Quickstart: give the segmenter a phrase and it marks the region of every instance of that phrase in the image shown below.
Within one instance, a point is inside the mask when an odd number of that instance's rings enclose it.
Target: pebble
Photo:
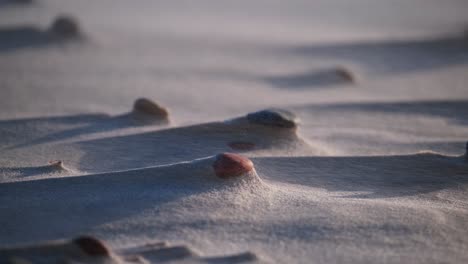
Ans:
[[[237,154],[231,153],[223,153],[216,156],[215,161],[213,164],[213,168],[216,175],[217,176],[224,179],[240,176],[251,171],[254,167],[254,166],[251,160],[243,156]]]
[[[353,74],[347,69],[343,67],[337,67],[335,71],[338,76],[342,79],[349,82],[355,82],[355,79]]]
[[[156,116],[163,119],[167,119],[169,115],[167,109],[161,106],[149,99],[145,98],[138,98],[134,103],[133,109],[135,112],[142,113],[149,115]]]
[[[280,109],[271,108],[271,109],[262,110],[257,112],[250,113],[246,116],[249,122],[266,126],[286,128],[293,128],[297,127],[298,123],[298,119],[293,113],[286,110]]]
[[[87,255],[95,257],[104,256],[108,256],[110,255],[110,251],[104,244],[104,243],[97,239],[93,237],[89,236],[82,236],[73,240],[73,243],[79,246]]]
[[[54,34],[60,37],[76,37],[80,35],[81,31],[78,23],[76,19],[70,16],[66,15],[59,15],[53,22],[50,27],[49,31]]]
[[[65,169],[63,162],[64,161],[58,160],[51,160],[53,161],[49,161],[48,164],[50,167],[61,170]]]

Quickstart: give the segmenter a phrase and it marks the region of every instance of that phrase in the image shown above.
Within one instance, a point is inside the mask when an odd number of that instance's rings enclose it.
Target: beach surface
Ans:
[[[150,263],[468,263],[468,22],[466,1],[395,0],[237,1],[130,1],[0,0],[0,262],[35,263]]]

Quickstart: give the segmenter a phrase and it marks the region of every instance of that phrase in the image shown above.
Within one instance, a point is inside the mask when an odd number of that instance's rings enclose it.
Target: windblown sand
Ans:
[[[143,263],[147,262],[216,263],[264,262],[272,263],[468,263],[468,160],[465,156],[468,133],[468,3],[461,1],[394,0],[240,1],[90,1],[38,0],[30,2],[0,0],[0,263],[13,255],[36,264],[70,260],[88,263]],[[218,153],[237,153],[251,161],[231,156],[220,165]],[[67,19],[57,28],[50,25],[62,13]]]

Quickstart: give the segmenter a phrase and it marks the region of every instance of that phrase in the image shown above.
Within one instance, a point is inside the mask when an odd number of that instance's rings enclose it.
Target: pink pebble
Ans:
[[[249,172],[253,169],[254,165],[253,165],[252,161],[247,158],[237,154],[231,153],[223,153],[216,156],[216,160],[213,164],[213,168],[217,176],[221,178],[225,178],[236,177]]]

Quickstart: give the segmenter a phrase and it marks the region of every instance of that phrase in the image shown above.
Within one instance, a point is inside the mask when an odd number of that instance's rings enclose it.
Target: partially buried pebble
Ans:
[[[349,82],[355,82],[355,78],[351,71],[343,67],[340,66],[335,69],[335,73],[343,80]]]
[[[237,154],[231,153],[221,153],[216,156],[213,164],[213,168],[216,175],[221,178],[226,179],[240,176],[250,172],[253,170],[254,166],[251,160],[243,156]]]
[[[79,24],[77,20],[71,16],[67,15],[58,15],[52,23],[49,29],[49,32],[56,36],[65,38],[78,37],[82,35],[81,30],[79,26]]]
[[[73,239],[72,244],[73,243],[79,247],[86,255],[93,257],[106,257],[110,255],[110,251],[105,244],[101,241],[93,237],[89,236],[80,236],[80,237]]]
[[[135,101],[133,108],[134,112],[156,117],[160,119],[168,119],[169,114],[167,109],[150,100],[151,99],[144,98],[140,98]]]
[[[267,109],[256,112],[250,113],[247,116],[247,120],[252,123],[266,126],[286,128],[293,128],[297,127],[299,121],[297,117],[292,113],[286,110],[274,108],[270,108],[272,109]]]
[[[52,160],[48,162],[49,167],[56,170],[66,170],[65,165],[64,167],[63,161],[59,160]]]

